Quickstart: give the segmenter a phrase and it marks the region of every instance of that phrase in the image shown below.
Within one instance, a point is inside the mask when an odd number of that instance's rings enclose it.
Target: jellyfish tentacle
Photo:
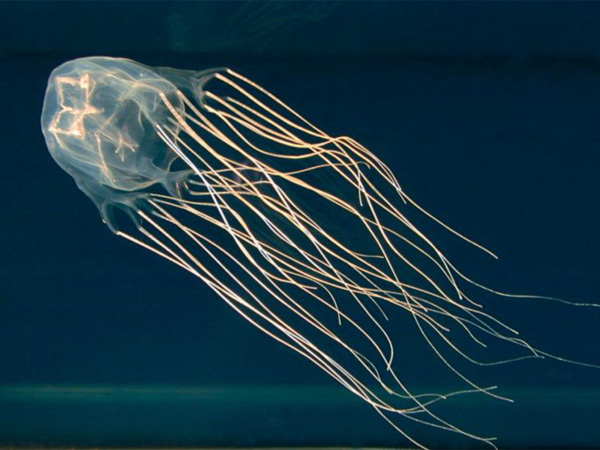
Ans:
[[[490,391],[486,389],[484,390],[483,388],[479,388],[479,386],[477,390],[484,392],[488,392]]]
[[[473,387],[475,387],[475,389],[480,391],[483,392],[489,393],[489,391],[488,389],[484,389],[475,385],[476,384],[472,384]],[[461,375],[461,377],[465,379],[466,381],[466,377],[465,377]],[[445,359],[444,361],[446,362]],[[494,394],[489,394],[492,395]]]
[[[284,328],[286,336],[291,338],[296,343],[301,344],[300,350],[292,345],[286,344],[311,360],[349,389],[374,406],[376,410],[399,414],[412,420],[432,426],[461,433],[472,438],[487,442],[491,438],[482,438],[463,431],[454,426],[447,423],[429,411],[424,403],[417,401],[417,397],[406,391],[412,400],[418,403],[418,407],[406,409],[397,409],[380,400],[376,394],[367,388],[338,364],[334,359],[317,348],[313,348],[302,336],[287,328],[287,324],[282,324],[276,314],[270,320],[277,320],[275,324],[268,319],[268,324],[275,325],[279,329]],[[220,288],[215,289],[219,295],[233,295],[238,303],[249,309],[264,319],[265,314],[248,305],[246,301],[240,301],[239,296],[221,286]],[[283,343],[287,342],[274,335],[243,313],[240,313],[248,320],[273,337]],[[431,422],[409,416],[421,412],[425,412],[437,422]],[[151,222],[156,227],[160,229],[150,218],[144,215],[144,219]],[[168,234],[162,230],[169,240],[174,241]],[[251,290],[247,290],[247,295],[254,296]],[[269,309],[264,305],[260,305],[269,313]],[[236,280],[239,286],[244,286],[240,281]],[[239,312],[239,306],[232,305]],[[459,395],[458,391],[449,395]],[[179,244],[178,247],[187,253]],[[199,264],[196,259],[194,264]],[[432,404],[433,400],[426,403]],[[488,391],[494,387],[485,389]],[[231,259],[236,260],[232,255]],[[214,286],[209,282],[210,287]]]
[[[375,187],[372,183],[369,182],[367,177],[363,175],[370,186],[387,205],[382,205],[380,201],[374,199],[379,206],[398,219],[407,226],[416,234],[434,249],[440,259],[441,263],[446,266],[446,259],[440,251],[423,235],[398,211],[389,202]],[[461,293],[453,279],[450,269],[447,266],[444,271],[459,294],[460,298]],[[230,118],[232,116],[217,112],[218,115]],[[241,133],[237,132],[238,135],[248,143],[249,143]],[[364,187],[360,187],[360,191],[364,194]],[[343,173],[342,175],[349,181],[350,181]],[[304,187],[311,188],[305,185]],[[223,117],[220,119],[225,120]],[[255,146],[254,149],[258,150]],[[306,143],[304,145],[309,146]]]
[[[460,353],[460,354],[468,359],[470,358],[467,356],[462,352],[454,347],[454,349]],[[409,302],[409,308],[412,308],[411,304]],[[447,298],[447,295],[445,295],[443,296]],[[393,270],[393,266],[391,269]],[[246,156],[248,156],[247,154]],[[389,241],[388,242],[389,244]],[[388,364],[389,366],[389,363]]]

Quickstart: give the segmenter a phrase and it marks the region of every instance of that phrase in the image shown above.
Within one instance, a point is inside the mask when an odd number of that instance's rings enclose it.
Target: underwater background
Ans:
[[[464,272],[487,285],[504,291],[555,296],[572,301],[600,303],[599,219],[600,167],[600,2],[223,2],[0,2],[0,68],[2,155],[0,241],[0,446],[407,446],[407,441],[361,401],[308,362],[249,325],[196,278],[114,235],[103,225],[94,206],[50,157],[38,124],[48,76],[54,67],[73,58],[95,55],[128,57],[147,65],[199,70],[226,65],[260,83],[331,135],[351,135],[390,165],[407,193],[442,220],[501,256],[496,261],[438,228],[431,236]],[[500,448],[600,448],[600,370],[546,360],[532,360],[502,366],[467,368],[480,385],[499,385],[499,393],[515,399],[513,404],[478,395],[453,398],[437,409],[446,419],[476,434],[497,436]],[[600,363],[600,311],[539,300],[516,300],[483,295],[481,302],[543,350],[581,361]],[[420,336],[402,335],[399,350],[403,375],[412,385],[444,392],[460,386],[449,372],[435,368]],[[432,448],[459,448],[480,446],[462,436],[404,423],[404,430]]]

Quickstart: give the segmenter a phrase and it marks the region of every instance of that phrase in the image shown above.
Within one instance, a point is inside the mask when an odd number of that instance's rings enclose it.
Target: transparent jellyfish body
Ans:
[[[454,425],[434,412],[435,403],[455,395],[477,392],[500,398],[491,387],[479,386],[452,362],[460,358],[468,364],[491,365],[520,359],[550,357],[517,336],[517,331],[489,314],[465,292],[464,285],[503,295],[473,281],[457,269],[432,240],[419,230],[410,216],[425,219],[486,252],[483,247],[456,232],[418,205],[402,188],[391,171],[376,155],[348,136],[331,137],[259,85],[228,68],[198,72],[148,67],[130,60],[104,57],[91,57],[70,61],[55,69],[49,79],[42,115],[42,127],[51,155],[98,207],[103,219],[114,233],[143,247],[198,277],[229,305],[257,328],[306,358],[367,403],[416,446],[423,445],[403,431],[401,420],[410,420],[467,436],[493,445],[491,438],[477,436]],[[452,375],[464,384],[464,389],[448,393],[416,393],[406,385],[396,368],[410,368],[410,363],[395,360],[395,349],[402,344],[389,330],[395,326],[394,315],[407,316],[427,346]],[[474,348],[484,348],[495,341],[515,348],[516,356],[504,361],[484,360],[473,355]],[[123,210],[132,221],[114,213]]]

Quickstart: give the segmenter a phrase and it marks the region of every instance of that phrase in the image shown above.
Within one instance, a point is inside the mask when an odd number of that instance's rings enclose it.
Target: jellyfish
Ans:
[[[464,287],[470,286],[499,295],[509,295],[484,287],[460,271],[418,224],[425,221],[492,255],[490,251],[446,225],[408,196],[388,166],[367,148],[348,136],[330,136],[257,83],[228,68],[192,71],[146,66],[126,58],[90,57],[65,62],[50,74],[41,117],[42,128],[50,155],[96,205],[103,220],[113,233],[146,249],[199,278],[243,318],[281,344],[302,355],[370,406],[417,447],[425,447],[403,429],[403,419],[461,434],[494,446],[493,438],[479,436],[456,426],[436,412],[435,404],[457,394],[480,393],[503,399],[491,386],[480,386],[455,363],[490,365],[521,359],[552,357],[519,337],[517,331],[487,312]],[[436,359],[465,387],[451,392],[415,392],[401,376],[411,365],[396,357],[403,330],[393,330],[397,316],[407,321]],[[518,351],[512,359],[487,360],[474,353],[475,348],[485,348],[491,341],[506,344]]]

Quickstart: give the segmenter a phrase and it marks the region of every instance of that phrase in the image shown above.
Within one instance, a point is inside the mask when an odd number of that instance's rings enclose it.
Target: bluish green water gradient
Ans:
[[[201,442],[203,446],[280,446],[284,440],[290,446],[329,446],[354,444],[364,446],[400,446],[403,442],[396,434],[382,425],[372,410],[341,388],[310,386],[117,386],[14,386],[0,386],[0,438],[3,442],[18,446],[76,446],[80,447],[129,446],[139,447],[194,446]],[[451,413],[458,413],[461,424],[481,427],[483,432],[494,432],[501,436],[501,448],[518,448],[524,440],[534,440],[542,448],[566,448],[583,443],[591,448],[600,437],[597,419],[600,390],[566,388],[558,390],[540,389],[505,389],[502,393],[516,399],[515,405],[491,400],[482,396],[468,396],[452,401]],[[445,437],[430,435],[423,442],[440,446],[469,446],[469,442],[455,436]],[[560,427],[548,427],[547,423],[555,420],[556,416],[567,418]],[[571,431],[583,428],[587,430],[587,441]]]

